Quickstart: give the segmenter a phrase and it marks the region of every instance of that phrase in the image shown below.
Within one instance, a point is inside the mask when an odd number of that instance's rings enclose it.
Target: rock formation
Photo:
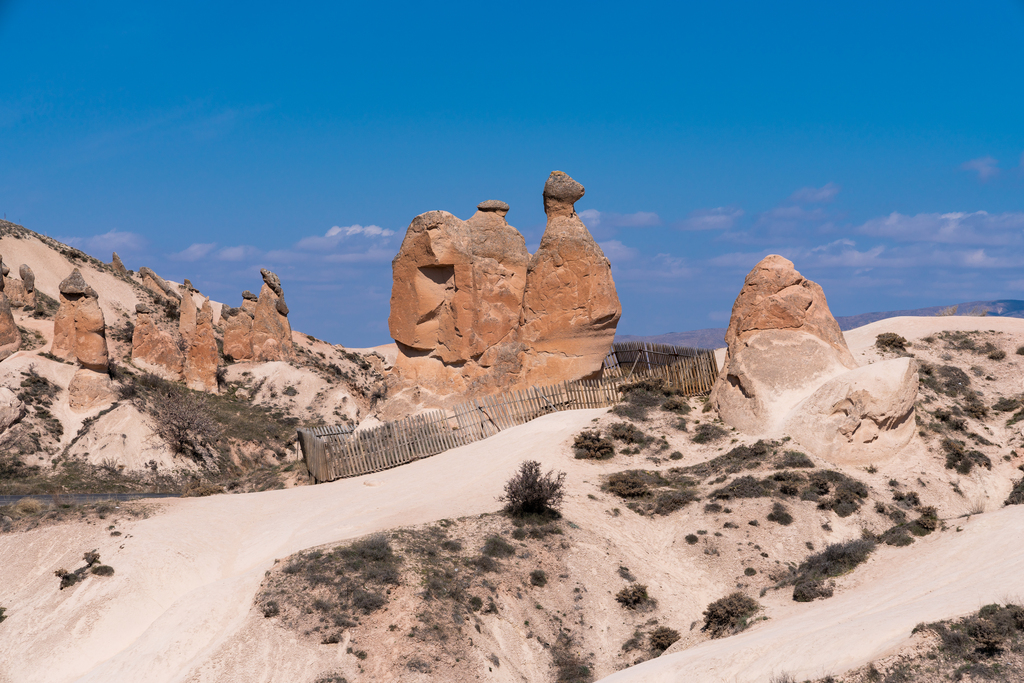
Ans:
[[[10,272],[5,264],[4,268],[7,272],[4,277],[4,286],[3,291],[7,295],[9,302],[12,307],[34,308],[36,300],[35,289],[35,277],[29,265],[23,264],[19,269],[20,279],[5,276]]]
[[[193,297],[193,290],[190,283],[187,279],[182,288],[181,297],[179,308],[179,333],[186,346],[191,345],[196,330],[198,310]]]
[[[178,291],[148,267],[141,267],[138,272],[144,286],[151,291],[160,297],[178,301],[182,298]]]
[[[86,283],[77,267],[59,286],[60,303],[54,322],[54,336],[51,348],[52,354],[65,360],[77,362],[80,367],[76,372],[69,386],[69,404],[72,410],[78,412],[87,410],[112,402],[113,394],[108,373],[108,354],[103,313],[99,305],[97,292]]]
[[[111,267],[117,275],[124,277],[128,277],[129,273],[117,253],[113,251],[112,258]]]
[[[914,433],[914,407],[918,384],[916,364],[906,358],[858,368],[819,285],[802,277],[787,259],[772,254],[757,264],[747,277],[734,306],[726,338],[728,349],[725,363],[710,398],[723,420],[741,431],[754,434],[782,432],[791,436],[814,454],[837,463],[858,464],[880,462],[907,443]]]
[[[25,416],[27,409],[25,405],[10,388],[4,387],[0,387],[0,433],[2,433],[12,425],[18,422]]]
[[[509,205],[497,200],[484,201],[466,222],[445,211],[432,211],[415,217],[393,262],[393,284],[389,328],[400,349],[393,373],[408,386],[422,386],[442,395],[479,390],[491,391],[521,384],[550,383],[597,374],[609,349],[621,311],[607,259],[574,211],[573,203],[583,195],[583,187],[563,173],[554,172],[545,186],[544,200],[549,222],[539,250],[531,259],[521,234],[505,220]]]
[[[621,309],[608,260],[574,210],[574,203],[584,196],[584,187],[564,173],[555,170],[546,182],[543,195],[547,226],[538,250],[530,260],[523,303],[520,340],[525,346],[524,370],[527,383],[541,384],[591,376],[599,373],[613,341]]]
[[[209,299],[206,298],[197,316],[197,324],[192,343],[188,350],[184,363],[184,379],[186,384],[190,389],[215,393],[218,388],[217,380],[218,352],[213,327],[213,310]]]
[[[275,361],[286,360],[292,357],[293,349],[290,326],[287,317],[289,311],[284,299],[280,280],[277,275],[265,269],[260,269],[264,283],[254,310],[250,338],[253,361]]]
[[[85,368],[98,372],[108,372],[108,355],[103,314],[98,302],[98,295],[85,281],[77,267],[59,286],[60,304],[54,321],[54,337],[51,350],[53,355],[68,361],[76,361]]]
[[[224,356],[236,361],[252,359],[251,333],[254,313],[247,310],[243,303],[243,307],[225,309],[222,315],[223,321],[223,350]]]
[[[918,388],[917,363],[908,357],[879,362],[852,370],[826,382],[791,411],[783,429],[804,447],[832,463],[853,466],[866,466],[883,462],[894,455],[910,441],[915,431],[915,405]]]
[[[170,334],[159,329],[154,320],[150,308],[144,304],[137,304],[136,309],[136,320],[133,334],[131,358],[135,364],[170,380],[180,380],[183,372],[184,357]]]
[[[4,292],[4,278],[0,276],[0,360],[7,358],[20,348],[21,336],[13,316],[10,302]],[[2,259],[0,259],[0,266],[2,266]]]

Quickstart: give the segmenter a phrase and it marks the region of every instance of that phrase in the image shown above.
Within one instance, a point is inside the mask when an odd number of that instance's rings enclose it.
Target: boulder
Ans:
[[[493,200],[479,204],[477,212],[466,222],[445,211],[433,211],[415,217],[393,262],[393,284],[389,328],[400,349],[394,370],[403,380],[427,384],[432,390],[443,393],[466,390],[467,382],[498,382],[498,376],[488,368],[511,362],[517,372],[519,346],[516,338],[529,257],[523,236],[504,220],[509,205]],[[506,370],[499,381],[508,381]]]
[[[251,332],[254,312],[248,312],[244,307],[227,309],[223,313],[223,355],[237,361],[252,360],[252,353]]]
[[[193,297],[192,290],[189,283],[184,285],[179,306],[179,333],[186,346],[191,345],[192,340],[196,330],[198,310]]]
[[[35,289],[34,285],[35,281],[35,277],[31,267],[26,264],[22,264],[19,269],[19,274],[26,292],[34,293]]]
[[[265,269],[260,269],[264,282],[254,313],[250,336],[253,359],[262,362],[287,360],[293,356],[293,344],[291,338],[291,329],[287,317],[287,307],[284,303],[283,294],[279,278],[273,273]]]
[[[743,432],[756,434],[778,428],[788,412],[825,382],[857,366],[838,325],[828,308],[824,293],[819,285],[802,277],[790,261],[780,256],[770,255],[757,264],[747,277],[734,306],[726,336],[728,347],[725,363],[711,393],[711,400],[725,422]]]
[[[544,384],[598,375],[613,340],[621,308],[612,276],[610,263],[574,210],[574,203],[584,195],[584,187],[564,173],[555,170],[546,182],[543,194],[547,225],[538,250],[529,261],[520,322],[521,328],[519,340],[524,346],[522,363],[525,383]]]
[[[849,371],[824,383],[790,412],[784,425],[785,432],[816,455],[838,465],[863,466],[882,463],[891,458],[912,439],[915,432],[915,406],[918,390],[917,362],[909,358],[900,358],[876,363]]]
[[[96,291],[88,286],[77,267],[59,286],[59,305],[54,324],[54,336],[51,348],[52,354],[65,360],[76,361],[84,367],[97,372],[106,372],[108,368],[108,352],[105,334],[105,322]]]
[[[131,357],[133,362],[140,367],[154,372],[158,375],[170,380],[180,380],[183,372],[184,358],[173,338],[170,334],[158,328],[148,306],[140,304],[136,306],[136,318],[133,335]]]
[[[241,309],[249,313],[250,317],[254,317],[258,301],[258,297],[249,290],[246,290],[242,293],[243,301]]]
[[[35,281],[34,273],[27,264],[22,264],[19,269],[19,273],[20,279],[8,278],[4,277],[4,291],[7,295],[11,305],[15,307],[31,308],[35,308],[36,298],[35,289],[34,285]]]
[[[217,373],[219,357],[213,327],[213,316],[212,305],[207,297],[198,313],[196,330],[191,344],[186,355],[184,363],[184,379],[186,384],[190,389],[214,393],[218,390]]]
[[[115,397],[112,384],[109,375],[105,372],[99,372],[83,367],[77,370],[68,387],[69,407],[74,412],[85,412],[111,404]]]
[[[5,287],[4,278],[0,275],[0,360],[7,358],[19,349],[21,342],[21,335],[13,316],[10,303],[4,291]],[[2,259],[0,259],[0,265],[2,265]]]
[[[0,387],[0,433],[2,433],[11,426],[21,420],[25,415],[27,410],[25,405],[10,388],[4,387]]]

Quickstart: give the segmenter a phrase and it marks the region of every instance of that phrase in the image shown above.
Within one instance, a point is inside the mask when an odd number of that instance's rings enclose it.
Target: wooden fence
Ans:
[[[639,348],[623,348],[622,357],[634,360],[629,366],[619,363],[605,369],[601,379],[575,381],[482,397],[459,404],[450,412],[435,410],[361,431],[354,431],[351,426],[321,427],[298,430],[298,438],[308,470],[316,483],[380,471],[486,438],[549,413],[567,410],[610,407],[620,400],[620,387],[642,379],[661,379],[666,386],[687,395],[700,395],[710,390],[718,373],[713,351],[651,345],[659,348],[642,350],[646,355],[642,365],[638,360]],[[672,363],[662,362],[675,357]]]
[[[683,359],[700,357],[709,354],[709,350],[690,347],[677,346],[638,341],[612,343],[612,347],[604,362],[604,370],[610,370],[621,369],[625,372],[634,371],[647,372],[653,368],[674,365]]]

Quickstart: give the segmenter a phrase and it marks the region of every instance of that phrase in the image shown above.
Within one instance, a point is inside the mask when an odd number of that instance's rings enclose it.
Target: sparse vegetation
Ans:
[[[638,583],[632,583],[619,591],[616,595],[616,601],[626,608],[632,610],[646,610],[652,608],[656,603],[648,593],[646,585]]]
[[[965,442],[949,438],[944,438],[941,444],[946,456],[945,466],[949,469],[954,469],[959,473],[965,475],[969,474],[973,467],[977,465],[988,469],[992,468],[991,460],[978,450],[967,450]]]
[[[631,423],[620,422],[609,425],[608,433],[611,438],[624,443],[639,445],[644,445],[651,441],[650,437]]]
[[[651,649],[655,654],[659,655],[680,639],[680,635],[678,631],[665,626],[659,626],[650,634],[649,639]]]
[[[574,450],[575,458],[582,459],[602,460],[610,458],[614,456],[614,446],[611,440],[602,437],[600,431],[596,430],[586,430],[578,434],[574,439]]]
[[[708,632],[712,638],[719,638],[743,631],[747,626],[750,618],[762,607],[757,601],[739,591],[710,603],[703,613],[704,623],[702,630]]]
[[[697,426],[691,439],[694,443],[703,444],[714,442],[728,434],[726,430],[720,426],[712,423],[705,422]]]
[[[905,352],[906,348],[907,340],[903,337],[895,333],[889,332],[877,335],[875,345],[880,351]]]
[[[800,602],[808,602],[818,598],[832,597],[833,589],[825,582],[829,579],[847,573],[868,559],[875,546],[874,539],[856,539],[847,542],[830,544],[823,550],[809,556],[795,569],[791,569],[789,574],[779,585],[794,585],[793,600]]]
[[[504,511],[511,516],[518,517],[526,515],[556,515],[564,497],[564,488],[565,472],[541,474],[540,463],[536,461],[524,461],[517,472],[505,485],[505,494],[498,499],[505,503]]]
[[[767,515],[767,519],[782,525],[790,525],[793,521],[793,517],[785,506],[781,503],[775,501],[771,512]]]

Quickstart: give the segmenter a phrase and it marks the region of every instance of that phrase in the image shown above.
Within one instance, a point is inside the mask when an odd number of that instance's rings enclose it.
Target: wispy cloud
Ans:
[[[637,249],[624,245],[620,240],[611,240],[600,242],[599,245],[606,256],[614,267],[618,264],[631,261],[636,258],[639,253]]]
[[[732,228],[738,219],[744,215],[743,210],[735,207],[718,207],[714,208],[697,210],[690,213],[688,217],[677,224],[678,229],[695,231],[702,230],[727,230]]]
[[[993,214],[983,211],[976,212],[926,213],[909,216],[894,212],[888,216],[870,220],[855,230],[861,234],[901,241],[917,241],[953,244],[1002,245],[1018,245],[1024,243],[1024,212],[1008,212]]]
[[[102,234],[89,237],[57,237],[58,240],[101,258],[115,251],[130,253],[143,251],[148,245],[148,240],[136,233],[114,229]]]
[[[819,188],[809,187],[800,188],[790,196],[790,201],[797,203],[826,203],[830,202],[836,197],[840,190],[840,186],[833,182],[830,182]]]
[[[212,252],[217,247],[217,243],[194,243],[187,248],[179,252],[174,253],[167,256],[172,260],[190,262],[194,262],[204,258]]]
[[[977,173],[979,181],[984,182],[999,174],[998,161],[994,158],[990,156],[984,156],[964,162],[961,167],[963,170],[970,171]]]
[[[622,214],[611,212],[604,212],[594,209],[588,209],[579,212],[579,216],[589,228],[637,228],[660,226],[662,222],[657,213],[640,211],[628,214]]]
[[[364,226],[356,224],[344,227],[333,226],[322,236],[311,236],[303,238],[296,243],[295,248],[302,250],[313,250],[318,251],[335,249],[350,237],[356,237],[385,240],[395,234],[392,230],[385,229],[375,225]]]

